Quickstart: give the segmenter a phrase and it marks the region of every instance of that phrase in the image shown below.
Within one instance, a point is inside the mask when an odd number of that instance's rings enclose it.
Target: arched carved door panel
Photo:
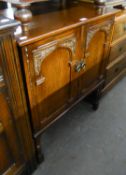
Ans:
[[[23,51],[27,59],[24,59],[24,69],[25,67],[27,86],[29,95],[30,103],[34,132],[35,133],[47,126],[50,122],[56,119],[56,117],[68,107],[69,100],[71,96],[71,69],[72,69],[71,65],[71,61],[75,59],[78,52],[77,45],[78,47],[78,41],[77,37],[78,37],[75,33],[71,32],[70,34],[65,35],[61,37],[58,36],[57,38],[52,40],[53,41],[43,43],[43,41],[38,43],[34,45],[30,45],[29,47],[23,47]]]
[[[55,118],[55,112],[59,112],[56,110],[60,110],[60,108],[64,107],[64,105],[68,102],[70,89],[70,67],[68,63],[70,59],[70,53],[68,49],[64,48],[57,48],[57,49],[50,54],[50,55],[46,57],[41,66],[41,76],[44,77],[44,80],[42,84],[37,86],[35,86],[35,97],[38,105],[37,107],[37,111],[38,113],[41,126],[43,126],[47,121],[50,117],[52,120],[53,116],[53,113]]]
[[[108,21],[107,23],[100,24],[96,26],[90,27],[87,30],[87,37],[85,47],[85,63],[86,61],[85,71],[82,77],[81,78],[81,82],[82,90],[86,89],[91,86],[90,85],[94,83],[101,78],[103,78],[103,77],[105,73],[105,69],[106,67],[108,50],[110,42],[110,38],[112,30],[112,21]]]

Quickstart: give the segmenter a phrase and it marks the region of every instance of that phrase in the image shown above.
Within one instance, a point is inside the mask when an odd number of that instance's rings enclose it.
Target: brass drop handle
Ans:
[[[123,48],[121,46],[119,49],[119,52],[122,52]]]
[[[78,73],[80,72],[82,68],[80,62],[79,62],[77,63],[76,63],[74,68],[75,72],[79,72]]]
[[[119,69],[119,68],[118,66],[115,70],[115,73],[118,73]]]
[[[84,69],[86,66],[86,62],[83,58],[80,62],[81,69]]]
[[[81,70],[85,68],[86,64],[86,60],[82,59],[81,60],[77,60],[71,61],[69,63],[74,69],[74,71],[79,73]]]

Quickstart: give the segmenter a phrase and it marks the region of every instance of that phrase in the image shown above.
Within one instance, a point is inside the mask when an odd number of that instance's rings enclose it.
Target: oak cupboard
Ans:
[[[21,54],[20,60],[22,61],[28,96],[27,94],[33,129],[33,136],[35,140],[38,155],[38,159],[40,162],[43,158],[41,150],[40,136],[50,125],[63,115],[77,103],[91,93],[94,95],[92,100],[93,108],[97,109],[98,105],[98,101],[102,87],[104,83],[106,66],[108,59],[108,54],[115,16],[115,12],[99,19],[83,22],[78,22],[83,12],[86,8],[81,6],[77,6],[65,11],[57,12],[52,14],[48,13],[34,18],[26,40],[21,40],[22,36],[18,36],[17,40],[19,47],[19,51]],[[73,20],[74,9],[78,12]],[[40,25],[41,23],[45,24],[44,26]],[[46,20],[50,18],[53,20]],[[50,28],[47,28],[49,24]]]
[[[104,11],[100,11],[91,4],[85,3],[77,3],[67,9],[49,13],[45,13],[33,16],[32,21],[28,23],[28,30],[14,36],[15,26],[20,24],[12,20],[10,20],[8,24],[0,28],[0,104],[2,108],[2,114],[0,114],[0,156],[4,158],[0,163],[0,173],[11,174],[19,174],[24,173],[29,175],[36,166],[36,158],[40,163],[43,159],[43,154],[41,148],[41,135],[47,128],[79,102],[85,98],[92,103],[94,110],[98,109],[99,100],[101,93],[106,91],[114,79],[122,73],[126,66],[125,55],[125,27],[124,23],[125,19],[120,16],[121,11],[105,9]],[[2,12],[5,16],[9,16],[8,9]]]
[[[35,166],[36,166],[35,161],[35,155],[34,146],[32,138],[30,126],[28,116],[27,109],[24,92],[20,67],[19,59],[17,51],[16,42],[13,35],[15,28],[19,23],[4,17],[0,17],[0,22],[2,23],[0,26],[0,174],[11,175],[22,174],[22,175],[30,173]]]

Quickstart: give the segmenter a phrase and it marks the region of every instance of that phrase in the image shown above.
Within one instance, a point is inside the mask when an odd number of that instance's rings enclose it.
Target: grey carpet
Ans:
[[[91,106],[82,102],[80,103],[58,121],[43,134],[42,139],[42,143],[43,151],[45,155],[45,162],[40,165],[33,175],[126,175],[126,78],[125,78],[117,84],[114,88],[101,99],[100,106],[97,112],[92,111]]]

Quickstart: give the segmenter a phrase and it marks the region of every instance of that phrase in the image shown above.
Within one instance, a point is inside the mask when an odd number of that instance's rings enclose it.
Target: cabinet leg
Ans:
[[[92,104],[92,108],[95,112],[99,107],[99,102],[97,103]]]
[[[41,144],[41,137],[37,137],[35,140],[36,154],[37,159],[38,163],[42,163],[44,160],[44,155],[42,151]]]
[[[95,112],[99,107],[99,102],[101,95],[101,87],[100,87],[93,93],[92,98],[92,108]]]
[[[92,108],[95,112],[99,107],[99,102],[101,95],[101,89],[103,88],[100,87],[98,88],[87,97],[86,98],[85,100],[92,105]]]

